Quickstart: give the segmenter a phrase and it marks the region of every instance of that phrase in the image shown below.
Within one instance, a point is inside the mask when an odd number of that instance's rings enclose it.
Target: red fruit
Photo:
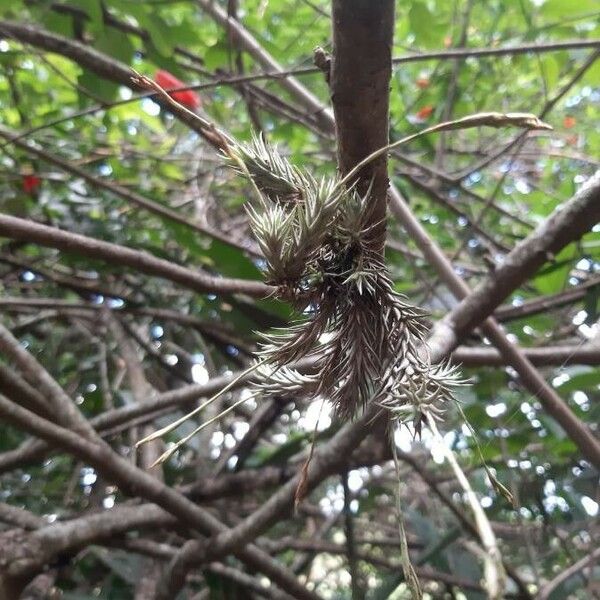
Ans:
[[[424,120],[430,117],[434,110],[434,107],[431,105],[426,105],[420,109],[416,114],[416,116],[420,119]]]
[[[22,178],[22,185],[23,189],[26,193],[31,194],[35,193],[41,184],[41,179],[34,175],[24,175]]]
[[[202,102],[198,94],[192,90],[182,90],[180,91],[170,93],[171,97],[190,110],[195,110],[201,106]],[[163,88],[167,91],[174,88],[184,87],[185,84],[169,72],[164,70],[157,70],[155,77],[155,81]]]
[[[576,125],[576,121],[575,117],[569,116],[565,116],[563,122],[563,126],[568,129],[572,128]]]

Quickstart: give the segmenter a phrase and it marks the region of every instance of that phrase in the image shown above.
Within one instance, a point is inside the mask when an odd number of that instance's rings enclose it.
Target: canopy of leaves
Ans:
[[[280,0],[135,2],[126,0],[0,0],[0,213],[138,250],[219,279],[261,280],[265,267],[243,207],[253,192],[203,137],[172,112],[101,65],[114,61],[154,79],[159,69],[196,88],[197,96],[178,96],[236,140],[247,141],[258,131],[292,163],[319,178],[336,174],[336,140],[309,101],[274,73],[289,70],[322,107],[330,105],[326,78],[312,63],[316,45],[330,51],[330,4],[324,0]],[[595,0],[413,0],[397,3],[390,123],[392,141],[439,122],[483,111],[534,112],[555,128],[530,134],[483,128],[423,137],[391,154],[389,174],[422,224],[471,288],[491,276],[509,251],[565,202],[598,169],[600,152],[600,11]],[[62,387],[88,420],[197,384],[205,384],[246,368],[259,340],[255,332],[290,323],[292,308],[270,298],[199,291],[121,264],[6,237],[0,240],[0,320]],[[462,412],[449,405],[440,426],[489,516],[510,570],[507,594],[526,596],[547,588],[550,598],[592,598],[600,570],[587,564],[562,579],[556,577],[595,549],[599,501],[598,473],[573,442],[476,330],[456,350],[472,383],[458,392]],[[400,568],[394,496],[397,481],[385,435],[379,431],[351,456],[341,457],[337,472],[321,481],[293,516],[281,516],[257,543],[322,598],[408,598]],[[341,428],[325,403],[258,396],[239,406],[194,438],[163,467],[164,483],[190,496],[231,528],[261,507],[302,466],[317,427],[317,449]],[[495,314],[513,342],[524,348],[573,413],[596,432],[600,416],[600,226],[590,222],[590,232],[561,251],[499,307]],[[466,500],[427,427],[419,440],[408,427],[395,432],[401,460],[401,491],[413,561],[429,597],[483,598],[481,559],[475,539],[459,515],[469,515]],[[0,534],[23,524],[6,507],[21,507],[51,525],[128,505],[133,500],[84,459],[55,448],[27,455],[31,435],[0,417]],[[49,559],[47,588],[70,600],[143,598],[142,584],[155,585],[174,554],[196,532],[167,521],[139,526],[67,548]],[[401,225],[390,218],[386,259],[396,289],[438,321],[457,301]],[[287,597],[232,555],[190,570],[180,598]],[[148,467],[132,448],[136,440],[191,409],[216,389],[209,389],[157,413],[154,408],[99,430],[118,455]],[[242,385],[221,398],[219,404],[167,436],[168,445],[249,393]],[[233,28],[215,17],[215,9],[236,18],[257,43],[252,49]],[[57,34],[76,44],[49,49],[40,38]],[[34,40],[15,33],[14,24],[31,25],[43,33]],[[513,505],[490,482],[487,469],[513,494]],[[0,367],[20,373],[12,361],[0,354]],[[96,51],[91,64],[71,48]]]

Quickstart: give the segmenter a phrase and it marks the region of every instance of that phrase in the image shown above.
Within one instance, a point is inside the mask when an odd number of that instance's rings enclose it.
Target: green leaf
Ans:
[[[600,61],[596,60],[593,65],[591,65],[582,78],[582,82],[587,85],[594,86],[600,85]]]
[[[161,56],[168,57],[173,54],[173,48],[175,41],[171,36],[170,30],[164,26],[160,19],[155,15],[141,10],[137,12],[140,25],[148,31],[152,45]]]
[[[564,289],[568,276],[573,266],[573,262],[577,255],[576,250],[573,246],[568,246],[555,257],[550,265],[544,268],[534,280],[537,288],[542,294],[551,294],[556,293]]]
[[[90,31],[98,33],[104,31],[104,20],[101,2],[100,0],[70,0],[66,3],[80,8],[88,15],[89,19],[86,24],[86,28]]]
[[[129,36],[112,28],[107,28],[100,31],[95,38],[95,47],[99,50],[111,56],[128,65],[130,65],[134,50],[133,44],[130,42]]]
[[[542,5],[540,9],[540,15],[555,19],[568,17],[570,18],[578,15],[598,13],[598,5],[596,0],[577,0],[577,3],[570,0],[546,0]]]
[[[223,67],[228,64],[232,52],[228,45],[224,41],[219,41],[218,43],[208,48],[208,49],[204,54],[204,61],[207,68],[212,70]]]
[[[547,55],[540,59],[541,67],[547,90],[553,90],[557,85],[560,73],[560,66],[556,58],[551,55]]]
[[[53,32],[66,37],[71,37],[74,35],[73,20],[72,16],[45,9],[39,9],[40,20],[46,29]]]
[[[94,98],[98,98],[104,102],[108,103],[114,101],[118,93],[119,85],[98,76],[92,71],[86,68],[82,68],[82,72],[79,76],[77,82],[82,89],[79,93],[80,106],[85,106],[96,102]],[[85,93],[89,91],[89,95]]]
[[[411,29],[415,35],[416,43],[427,47],[431,47],[440,46],[444,36],[447,30],[444,24],[440,23],[437,16],[431,11],[426,3],[421,1],[413,1],[409,11],[409,20]]]
[[[562,393],[589,390],[596,388],[600,385],[600,369],[594,369],[590,368],[590,369],[572,376],[565,382],[556,387]]]

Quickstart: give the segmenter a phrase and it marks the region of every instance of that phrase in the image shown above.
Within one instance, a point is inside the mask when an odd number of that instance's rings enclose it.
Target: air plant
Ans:
[[[250,144],[237,148],[233,167],[239,170],[240,160],[260,193],[257,205],[249,205],[248,212],[252,230],[265,257],[267,282],[276,287],[278,296],[292,303],[301,316],[292,326],[264,334],[259,354],[265,362],[259,372],[258,386],[264,394],[318,396],[329,399],[341,419],[349,419],[370,403],[377,403],[399,418],[439,415],[445,402],[452,396],[451,388],[461,382],[457,369],[446,364],[432,365],[423,349],[425,327],[423,310],[410,305],[394,289],[381,255],[373,245],[371,209],[369,201],[370,188],[362,197],[355,187],[334,179],[318,181],[292,165],[259,137],[255,137]],[[292,368],[290,364],[302,358],[311,358],[315,371],[308,377]]]
[[[262,360],[261,373],[270,373],[257,383],[265,394],[302,394],[329,398],[340,418],[349,419],[368,404],[374,403],[388,410],[394,419],[404,421],[413,418],[417,431],[423,420],[440,418],[445,403],[452,398],[452,388],[463,383],[457,368],[447,362],[431,364],[424,341],[425,327],[423,310],[409,304],[394,289],[381,254],[373,244],[371,232],[379,223],[373,223],[369,189],[362,197],[351,183],[363,166],[393,148],[426,133],[479,126],[514,126],[532,129],[552,129],[534,115],[523,113],[499,113],[489,112],[439,124],[380,149],[368,156],[341,179],[316,180],[290,163],[260,137],[254,137],[250,144],[237,146],[228,156],[233,167],[251,179],[255,187],[258,203],[247,207],[252,229],[267,262],[267,282],[277,287],[278,296],[291,302],[302,315],[293,326],[264,335],[260,353]],[[313,358],[315,370],[309,378],[293,369],[289,364],[301,358]]]
[[[526,113],[482,113],[435,125],[371,153],[342,178],[317,179],[296,167],[258,136],[250,144],[238,145],[201,116],[193,114],[148,78],[135,74],[134,83],[157,92],[166,102],[176,105],[199,122],[207,138],[220,148],[229,164],[251,182],[257,201],[246,204],[250,225],[265,258],[267,283],[276,287],[276,296],[292,304],[300,316],[290,327],[263,334],[257,361],[205,403],[180,419],[139,441],[138,445],[165,435],[199,412],[231,388],[242,377],[254,375],[255,395],[321,397],[331,401],[339,418],[347,420],[368,406],[377,406],[387,411],[393,424],[412,420],[417,434],[425,421],[438,440],[443,441],[436,425],[455,387],[465,383],[456,367],[446,362],[431,364],[425,342],[425,314],[394,290],[380,251],[374,243],[373,230],[381,224],[373,218],[369,187],[362,196],[352,183],[363,166],[395,147],[432,132],[481,126],[514,126],[529,129],[553,129],[534,115]],[[462,470],[449,448],[445,448],[447,457],[471,505],[485,552],[485,581],[490,597],[501,598],[505,576],[494,534]],[[413,597],[418,600],[424,596],[409,556],[399,489],[396,494],[403,570]],[[188,434],[160,456],[156,463],[165,461],[192,436],[248,399],[244,397]],[[308,468],[314,448],[314,439],[296,489],[296,506],[306,493]],[[294,362],[308,358],[314,369],[307,374],[294,367]],[[510,500],[510,494],[485,467],[493,486]],[[400,475],[396,445],[391,445],[399,483]]]
[[[371,404],[388,411],[393,420],[403,422],[413,419],[417,432],[423,420],[440,418],[454,387],[463,383],[457,368],[446,363],[431,364],[424,340],[426,329],[423,310],[411,305],[394,289],[381,253],[374,245],[372,232],[379,224],[373,219],[369,188],[362,196],[352,183],[363,166],[392,149],[423,135],[439,131],[484,126],[514,126],[529,129],[552,129],[534,115],[526,113],[482,113],[435,125],[377,150],[360,162],[342,178],[315,179],[311,174],[293,165],[262,138],[255,136],[249,144],[237,144],[204,118],[188,111],[153,81],[138,74],[132,79],[136,84],[155,91],[167,102],[176,106],[197,120],[208,138],[221,148],[225,159],[236,171],[250,180],[256,199],[246,205],[251,228],[266,261],[266,282],[276,287],[276,296],[292,304],[300,316],[291,326],[263,334],[257,361],[239,377],[254,376],[255,395],[321,397],[331,401],[339,418],[347,420]],[[190,413],[139,441],[139,445],[163,436],[206,407],[234,385],[234,381]],[[201,425],[165,452],[156,462],[162,462],[207,424]],[[300,372],[293,364],[301,359],[309,359],[313,367],[311,374]]]

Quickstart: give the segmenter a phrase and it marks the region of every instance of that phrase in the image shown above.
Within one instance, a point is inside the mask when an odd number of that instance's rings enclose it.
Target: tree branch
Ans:
[[[137,92],[146,92],[147,88],[142,85],[134,83],[132,77],[133,73],[130,67],[97,50],[82,43],[45,30],[34,25],[2,20],[0,24],[0,35],[15,39],[23,43],[32,45],[36,47],[68,57],[80,66],[88,69],[100,76],[125,86]],[[214,147],[219,148],[214,137],[209,134],[194,114],[181,107],[172,104],[154,94],[153,99],[162,107],[173,114],[191,129],[200,135]]]
[[[215,2],[211,0],[197,0],[198,5],[229,33],[231,41],[240,48],[248,52],[260,64],[264,67],[280,73],[284,71],[282,67],[269,53],[265,51],[254,37],[236,20],[231,17]],[[310,92],[294,78],[289,76],[284,76],[280,81],[283,86],[317,119],[321,127],[328,133],[334,133],[333,117],[330,111]]]
[[[576,345],[553,346],[534,348],[526,348],[521,351],[534,366],[553,366],[562,367],[566,365],[577,364],[595,366],[600,365],[600,346],[588,343],[580,346]],[[486,367],[503,366],[507,364],[505,357],[495,349],[486,347],[471,347],[461,346],[452,353],[452,361],[471,367]]]
[[[547,411],[558,421],[584,454],[596,465],[600,465],[600,444],[589,430],[572,412],[529,362],[521,350],[509,341],[504,332],[492,318],[485,321],[485,332],[506,359],[517,371],[528,390],[542,401]],[[458,277],[449,261],[411,212],[398,190],[392,185],[390,189],[391,211],[398,217],[405,228],[454,294],[461,299],[469,296],[470,290],[463,280]],[[524,254],[518,258],[524,261],[523,270],[516,261],[513,276],[506,276],[506,287],[500,301],[517,287],[545,261],[548,251],[556,252],[566,244],[576,239],[597,222],[597,214],[600,209],[600,202],[596,202],[593,212],[580,212],[581,228],[562,225],[554,231],[554,243],[540,253],[536,248],[538,244],[544,245],[543,240],[527,237],[519,246]],[[591,64],[591,56],[580,69],[574,78],[545,107],[542,116],[558,101]],[[438,358],[445,356],[456,344],[452,339],[452,326],[445,331],[451,335],[437,344]],[[470,310],[464,313],[462,318],[469,320],[472,327],[483,320],[483,315],[490,314],[490,306],[480,310],[477,319],[471,318]],[[494,308],[499,304],[494,301],[494,293],[496,277],[489,280],[490,289],[486,301]],[[255,55],[265,52],[260,48],[248,48]],[[531,254],[539,260],[528,261],[526,254]],[[303,95],[296,90],[297,101],[303,101]]]
[[[497,320],[502,322],[522,318],[578,302],[583,299],[590,290],[600,285],[600,276],[593,276],[572,288],[556,294],[541,297],[528,300],[519,305],[506,305],[500,306],[495,310],[494,315]]]
[[[60,447],[86,461],[107,479],[114,481],[126,493],[147,498],[175,516],[188,527],[193,527],[206,534],[223,532],[228,529],[207,511],[197,506],[178,493],[148,474],[135,467],[112,451],[110,447],[99,440],[90,441],[72,431],[53,424],[0,396],[0,413],[6,421],[45,440],[51,444]],[[300,599],[317,600],[318,596],[308,590],[289,574],[286,569],[275,562],[265,553],[255,546],[250,545],[235,552],[236,556],[252,568],[258,569],[283,588],[293,593]],[[24,575],[17,566],[10,571],[13,576]],[[27,573],[29,569],[22,569]]]
[[[491,313],[509,294],[530,277],[546,262],[553,259],[559,251],[570,243],[579,239],[600,221],[600,171],[597,171],[578,191],[573,197],[561,206],[533,232],[513,249],[491,276],[484,281],[444,318],[442,326],[452,321],[452,328],[456,336],[473,329],[474,325],[481,322],[483,316]]]
[[[13,239],[41,245],[107,262],[111,264],[124,266],[135,269],[140,272],[164,278],[201,293],[211,292],[219,294],[241,293],[256,297],[267,297],[274,289],[260,282],[247,280],[221,278],[208,275],[153,256],[149,253],[65,231],[20,218],[0,214],[0,235]]]
[[[600,47],[600,40],[596,39],[591,39],[587,40],[575,40],[560,42],[553,42],[541,44],[527,44],[510,46],[506,46],[495,48],[461,48],[410,54],[392,59],[394,64],[401,64],[441,59],[457,59],[473,57],[482,57],[516,55],[530,53],[540,53],[573,49],[594,48]]]
[[[387,145],[389,141],[389,95],[394,19],[394,2],[390,0],[333,0],[332,7],[333,49],[330,78],[331,97],[334,110],[338,151],[338,168],[342,177],[346,175],[359,163],[374,152]],[[385,241],[388,179],[387,172],[387,156],[383,155],[363,167],[354,179],[358,182],[358,191],[363,196],[369,191],[371,238],[374,248],[382,252]]]
[[[597,214],[600,209],[600,202],[592,208],[589,195],[580,193],[570,200],[562,210],[557,211],[535,231],[521,242],[506,258],[504,262],[479,288],[486,290],[485,294],[480,294],[478,302],[471,305],[471,293],[469,287],[454,271],[450,262],[414,216],[397,190],[392,186],[391,191],[392,209],[408,232],[456,297],[465,299],[440,322],[436,324],[429,341],[432,360],[442,360],[470,329],[457,325],[464,320],[472,328],[484,319],[483,330],[506,360],[519,374],[523,385],[540,400],[547,412],[560,424],[580,450],[595,466],[600,465],[600,443],[589,428],[580,421],[528,360],[521,349],[510,341],[503,330],[493,318],[485,318],[510,292],[520,286],[547,258],[548,251],[557,252],[565,245],[576,239],[596,223],[589,220],[590,214]],[[600,191],[600,174],[596,178],[596,196]],[[471,313],[476,309],[479,321],[472,320]],[[485,305],[484,309],[479,310],[479,304]],[[564,213],[568,218],[561,218]]]
[[[582,558],[560,573],[553,579],[542,587],[537,598],[539,600],[548,600],[553,592],[563,583],[589,566],[592,566],[600,557],[600,548],[595,548],[593,551]]]
[[[48,163],[56,166],[65,172],[81,178],[94,186],[105,190],[124,200],[149,212],[190,228],[202,234],[244,251],[249,252],[248,248],[236,242],[231,237],[224,234],[206,224],[201,224],[174,210],[145,197],[138,193],[128,189],[117,183],[96,177],[84,169],[72,163],[64,160],[51,153],[41,149],[24,140],[20,139],[12,132],[0,127],[0,137],[12,143],[29,154],[37,157]]]
[[[114,536],[124,534],[132,530],[164,526],[176,522],[174,517],[156,505],[146,504],[147,505],[124,506],[66,521],[40,527],[27,534],[22,531],[11,530],[0,534],[1,554],[1,563],[5,565],[4,572],[12,577],[37,572],[61,554],[73,552],[88,545],[108,540]]]

